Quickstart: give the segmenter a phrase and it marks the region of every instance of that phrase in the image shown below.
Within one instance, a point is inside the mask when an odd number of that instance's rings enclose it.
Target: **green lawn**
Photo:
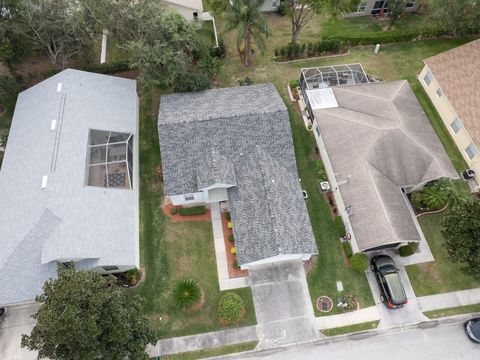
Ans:
[[[155,174],[155,169],[160,163],[160,156],[156,123],[159,95],[146,94],[141,103],[140,142],[140,178],[141,182],[140,219],[141,262],[146,271],[145,281],[139,286],[139,292],[145,299],[144,309],[149,315],[153,325],[162,338],[219,330],[228,327],[219,323],[217,313],[217,303],[220,296],[216,266],[213,239],[210,221],[175,223],[164,216],[161,208],[162,192],[161,184]],[[199,311],[186,312],[176,308],[171,301],[171,292],[177,280],[182,278],[195,279],[201,287],[204,297],[204,303]],[[249,288],[234,290],[246,301],[247,317],[239,323],[231,326],[242,326],[256,324],[251,292]]]
[[[407,266],[406,269],[410,280],[417,296],[423,296],[480,287],[480,281],[464,274],[461,270],[461,265],[452,263],[449,259],[447,252],[443,245],[443,241],[440,222],[444,214],[435,214],[420,217],[419,221],[434,257],[436,261],[417,265]]]
[[[469,305],[457,307],[442,309],[438,310],[430,311],[424,313],[427,317],[431,319],[435,319],[445,317],[456,315],[474,313],[480,312],[480,304],[472,304],[474,305]]]
[[[258,342],[248,342],[239,344],[209,349],[177,354],[173,355],[167,355],[162,357],[162,359],[169,360],[189,360],[200,359],[210,357],[219,356],[242,352],[252,350],[257,346]]]
[[[329,329],[321,330],[321,332],[327,336],[335,336],[352,333],[370,330],[375,329],[378,327],[379,321],[377,320],[378,321],[373,321],[342,327],[333,328]]]

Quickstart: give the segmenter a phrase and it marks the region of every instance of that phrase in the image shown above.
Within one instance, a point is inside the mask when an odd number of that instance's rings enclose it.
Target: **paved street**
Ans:
[[[30,316],[36,311],[36,305],[25,305],[23,306],[11,307],[7,309],[7,314],[0,321],[0,359],[5,360],[33,360],[37,359],[37,355],[20,347],[21,335],[30,332],[34,325],[34,321]]]
[[[451,325],[442,325],[424,330],[418,329],[383,335],[365,337],[361,334],[352,335],[344,341],[338,340],[321,344],[304,346],[287,350],[283,349],[231,356],[227,359],[240,359],[285,360],[297,359],[308,360],[328,359],[343,360],[388,360],[476,360],[480,358],[480,344],[472,343],[466,336],[461,322]]]

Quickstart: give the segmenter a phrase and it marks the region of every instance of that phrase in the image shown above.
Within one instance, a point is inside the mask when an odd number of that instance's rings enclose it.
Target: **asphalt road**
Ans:
[[[473,343],[466,337],[462,324],[445,324],[432,328],[403,331],[391,334],[372,336],[366,338],[356,335],[348,340],[317,345],[309,345],[295,349],[243,354],[234,356],[228,359],[259,359],[278,360],[291,359],[314,360],[324,359],[345,360],[383,360],[387,359],[392,360],[467,360],[480,359],[480,344]]]

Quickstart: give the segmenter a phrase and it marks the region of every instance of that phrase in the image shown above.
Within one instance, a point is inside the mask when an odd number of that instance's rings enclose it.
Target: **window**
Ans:
[[[443,92],[439,87],[436,92],[437,96],[440,97],[443,95]]]
[[[475,144],[471,143],[465,150],[469,158],[469,159],[473,159],[478,153],[478,150]]]
[[[87,159],[85,179],[85,185],[89,186],[111,188],[132,189],[133,185],[133,136],[132,134],[95,130],[90,130],[87,151]]]
[[[451,128],[455,134],[459,132],[460,131],[462,126],[460,120],[456,117],[450,125]]]
[[[358,6],[358,7],[356,11],[358,13],[363,13],[365,10],[367,1],[366,3],[366,1],[362,1]]]
[[[278,4],[277,0],[273,0],[272,2],[272,6],[273,8],[277,8]]]
[[[414,6],[414,2],[406,2],[406,3],[405,7],[408,8],[412,8]]]
[[[431,85],[430,84],[433,78],[432,74],[429,70],[425,75],[424,77],[424,81],[427,85]]]
[[[194,199],[194,194],[188,194],[184,195],[184,197],[185,201],[193,201]]]
[[[193,12],[193,18],[194,20],[198,20],[198,12]]]
[[[116,266],[105,266],[103,267],[102,267],[104,271],[113,271],[118,270],[120,269]]]

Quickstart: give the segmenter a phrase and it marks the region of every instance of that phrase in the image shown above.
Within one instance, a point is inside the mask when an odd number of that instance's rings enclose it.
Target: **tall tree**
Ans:
[[[21,20],[28,29],[33,41],[39,44],[45,49],[53,64],[58,65],[62,70],[74,58],[89,52],[92,48],[97,25],[83,5],[81,1],[73,0],[19,0],[18,7],[18,13],[21,17]]]
[[[269,36],[271,32],[261,11],[264,0],[233,0],[233,4],[227,11],[225,15],[226,23],[225,28],[226,31],[237,30],[237,36],[236,40],[238,53],[245,66],[250,66],[252,53],[252,43],[254,42],[258,48],[264,48],[265,44],[264,40],[264,36]]]
[[[44,293],[35,299],[41,304],[37,312],[33,317],[37,322],[30,335],[23,335],[21,345],[26,348],[39,351],[39,357],[55,360],[116,359],[148,359],[146,352],[146,345],[156,340],[149,326],[148,318],[142,313],[142,302],[138,295],[133,295],[129,290],[113,285],[110,280],[97,273],[90,271],[81,271],[77,272],[74,268],[59,270],[58,279],[46,281],[43,288]]]
[[[477,0],[432,0],[432,8],[438,23],[451,35],[455,35],[467,32],[475,32],[480,30],[480,2]]]
[[[389,20],[389,29],[391,29],[397,20],[400,16],[405,10],[406,2],[405,0],[390,0],[388,4],[389,8],[388,14]]]
[[[464,264],[462,270],[466,273],[480,280],[480,201],[473,199],[460,204],[451,209],[445,217],[442,222],[443,227],[442,234],[445,240],[445,245],[448,253],[452,261]]]

